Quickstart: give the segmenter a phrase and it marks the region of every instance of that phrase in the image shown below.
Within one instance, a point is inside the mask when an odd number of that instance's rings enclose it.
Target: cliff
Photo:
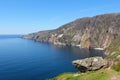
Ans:
[[[119,55],[120,55],[120,13],[116,13],[118,14],[105,14],[92,17],[87,17],[75,20],[75,21],[68,23],[58,28],[58,29],[46,31],[42,31],[35,33],[23,36],[25,37],[23,38],[32,39],[33,39],[37,41],[43,42],[47,42],[51,43],[55,45],[63,45],[78,46],[84,48],[103,48],[105,51],[107,55],[111,55],[111,59],[113,56],[116,57]],[[112,54],[112,55],[110,54],[111,52]]]

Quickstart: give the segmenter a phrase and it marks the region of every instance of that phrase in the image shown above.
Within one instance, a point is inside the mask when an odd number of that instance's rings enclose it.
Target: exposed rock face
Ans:
[[[92,58],[88,58],[80,60],[76,60],[72,62],[73,64],[79,71],[84,72],[88,71],[89,70],[97,70],[107,65],[107,61],[106,61],[101,57],[90,57]]]

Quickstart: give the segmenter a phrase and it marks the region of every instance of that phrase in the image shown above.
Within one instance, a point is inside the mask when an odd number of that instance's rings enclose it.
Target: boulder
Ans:
[[[79,60],[76,60],[72,61],[72,63],[80,72],[84,72],[94,70],[92,71],[100,69],[105,66],[107,65],[107,61],[105,60],[101,57],[90,57],[92,58],[87,58]]]

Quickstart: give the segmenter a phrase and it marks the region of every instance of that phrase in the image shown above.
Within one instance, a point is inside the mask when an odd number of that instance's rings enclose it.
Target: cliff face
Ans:
[[[35,33],[27,35],[24,36],[24,38],[34,39],[34,40],[43,42],[47,42],[52,43],[56,45],[64,45],[79,46],[85,48],[102,48],[106,49],[106,52],[109,53],[114,51],[114,48],[112,51],[110,50],[113,46],[117,48],[120,46],[119,42],[120,40],[120,14],[103,14],[105,15],[100,15],[93,17],[89,17],[78,19],[74,21],[64,25],[57,29],[48,31],[42,31]]]

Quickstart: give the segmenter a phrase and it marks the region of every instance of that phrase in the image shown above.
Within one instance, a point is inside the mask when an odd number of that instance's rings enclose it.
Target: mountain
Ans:
[[[84,48],[103,48],[105,50],[106,54],[106,55],[110,55],[111,59],[112,57],[116,57],[120,55],[120,13],[114,13],[112,14],[107,14],[99,15],[92,17],[87,17],[78,19],[72,22],[66,24],[54,30],[42,31],[30,34],[23,36],[26,39],[31,39],[42,42],[47,42],[51,43],[55,45],[61,45],[78,46]]]

